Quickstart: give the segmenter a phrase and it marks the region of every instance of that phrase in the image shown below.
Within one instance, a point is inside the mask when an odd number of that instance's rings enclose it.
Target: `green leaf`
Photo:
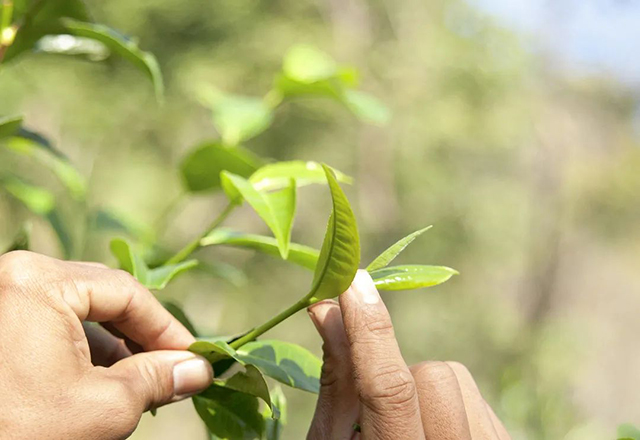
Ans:
[[[631,424],[623,424],[618,427],[618,437],[628,438],[632,440],[640,440],[640,430]]]
[[[389,122],[391,115],[389,109],[385,106],[375,97],[367,93],[356,90],[347,89],[344,92],[342,101],[351,111],[357,118],[366,123],[377,125],[383,125]]]
[[[14,21],[25,21],[19,29],[12,44],[6,52],[3,62],[8,62],[23,53],[34,49],[40,39],[46,35],[59,35],[68,33],[60,19],[66,17],[88,22],[90,18],[83,0],[58,0],[54,1],[36,0],[15,2]],[[25,17],[27,13],[31,14],[29,18]]]
[[[17,133],[21,126],[23,119],[21,116],[11,116],[7,117],[0,117],[0,139],[13,136]]]
[[[297,345],[281,341],[271,340],[248,342],[237,350],[237,357],[245,363],[255,365],[264,374],[286,385],[296,388],[315,393],[319,392],[319,383],[322,361],[307,350]]]
[[[7,147],[16,153],[27,156],[32,157],[50,169],[58,178],[76,200],[80,200],[84,199],[86,192],[86,186],[84,177],[79,173],[64,155],[53,147],[49,141],[39,134],[22,128],[21,127],[14,136],[8,139]]]
[[[288,186],[291,179],[295,179],[297,187],[300,187],[312,184],[327,184],[327,177],[320,163],[310,161],[290,161],[286,162],[280,162],[264,165],[252,174],[249,180],[258,191],[270,191],[284,188]],[[338,181],[351,184],[353,179],[337,170],[332,169]]]
[[[279,418],[279,411],[272,403],[268,386],[263,375],[258,368],[250,364],[243,365],[245,370],[237,372],[230,377],[225,379],[214,379],[213,386],[218,386],[230,389],[257,397],[261,399],[267,404],[271,411],[271,416],[275,419]]]
[[[373,261],[367,268],[369,272],[384,268],[392,261],[410,244],[418,237],[431,228],[433,226],[428,226],[409,235],[403,238],[388,248]]]
[[[381,290],[389,290],[393,291],[400,290],[408,290],[434,286],[445,282],[453,276],[459,273],[455,270],[447,267],[439,266],[411,265],[393,266],[371,271],[370,274],[377,288]]]
[[[274,192],[261,192],[256,190],[249,181],[240,176],[229,173],[225,171],[221,175],[222,186],[232,203],[241,203],[242,199],[246,200],[272,231],[277,241],[280,254],[283,259],[287,259],[288,255],[292,227],[295,214],[296,200],[296,190],[295,181],[292,179],[288,188]]]
[[[264,440],[278,440],[281,438],[284,427],[287,423],[287,400],[280,386],[276,386],[271,392],[271,397],[273,404],[280,411],[280,416],[277,420],[270,417],[271,413],[267,414],[263,413],[263,417],[265,418],[265,427]]]
[[[243,360],[239,354],[223,340],[210,341],[203,340],[192,343],[188,350],[204,357],[213,365],[225,359],[233,359],[245,367],[245,372],[238,372],[226,379],[214,379],[214,386],[219,386],[228,388],[255,396],[264,400],[272,411],[272,416],[278,418],[278,410],[273,407],[269,393],[269,389],[263,376],[259,369]]]
[[[192,352],[197,354],[207,359],[212,365],[221,360],[228,358],[237,359],[237,355],[235,350],[222,340],[211,341],[201,340],[190,345],[188,349]]]
[[[44,188],[29,184],[15,177],[11,177],[0,180],[0,183],[8,193],[18,200],[28,209],[32,212],[44,218],[48,221],[55,233],[62,247],[65,258],[70,258],[73,250],[73,245],[71,237],[66,224],[61,218],[60,214],[56,207],[55,197],[53,193]]]
[[[96,62],[102,61],[108,58],[111,53],[107,47],[102,43],[93,39],[68,35],[47,35],[41,38],[37,43],[35,47],[36,52],[56,55],[73,56],[85,60]]]
[[[261,98],[234,95],[224,93],[217,89],[210,86],[201,86],[199,93],[201,102],[212,110],[214,124],[222,139],[222,143],[228,146],[235,146],[242,142],[252,138],[266,130],[273,123],[273,109]]]
[[[124,234],[142,241],[153,241],[154,232],[151,227],[140,222],[134,218],[116,211],[110,208],[99,208],[91,214],[91,219],[94,229],[102,231],[113,231]]]
[[[146,74],[153,84],[158,101],[162,101],[164,94],[164,88],[162,76],[158,63],[154,55],[139,48],[136,42],[124,36],[112,29],[104,25],[87,23],[70,19],[64,19],[63,23],[67,31],[71,34],[79,37],[88,38],[98,41],[103,44],[112,52],[127,60],[140,70]]]
[[[199,192],[215,190],[220,188],[220,173],[224,170],[243,177],[248,177],[261,166],[262,160],[249,151],[241,147],[226,147],[218,142],[203,144],[192,151],[184,160],[181,165],[181,173],[187,189],[191,192]]]
[[[280,256],[280,252],[278,246],[277,241],[271,237],[253,234],[248,234],[227,229],[221,228],[213,231],[201,240],[201,246],[222,245],[251,249],[274,256]],[[294,263],[311,270],[315,269],[317,262],[319,253],[316,249],[306,246],[294,243],[290,243],[287,261]]]
[[[360,259],[360,245],[356,219],[348,201],[329,167],[323,165],[328,180],[333,202],[333,209],[329,221],[323,244],[315,271],[313,285],[307,297],[311,303],[326,299],[335,297],[347,290],[354,278],[358,268]]]
[[[166,301],[161,304],[174,316],[193,336],[197,337],[198,333],[195,327],[191,321],[187,316],[182,308],[177,304],[170,301]]]
[[[283,71],[286,76],[294,80],[304,83],[313,83],[318,81],[336,76],[338,72],[338,66],[330,56],[314,47],[307,45],[296,45],[289,50],[285,56],[283,62]]]
[[[41,216],[46,216],[54,210],[55,206],[55,195],[47,189],[29,184],[17,178],[5,178],[2,182],[5,189],[13,196],[24,204],[32,212]]]
[[[239,392],[226,388],[214,386],[208,388],[205,392],[193,397],[194,405],[198,414],[205,423],[210,432],[220,438],[230,440],[245,440],[260,437],[264,429],[264,420],[259,411],[259,404],[257,398],[251,395]]]
[[[110,247],[113,254],[119,261],[120,268],[130,273],[143,285],[149,289],[154,290],[161,290],[165,288],[169,282],[182,273],[197,266],[198,262],[194,260],[185,261],[177,264],[166,265],[151,269],[147,265],[142,256],[134,250],[126,240],[117,238],[112,240]]]

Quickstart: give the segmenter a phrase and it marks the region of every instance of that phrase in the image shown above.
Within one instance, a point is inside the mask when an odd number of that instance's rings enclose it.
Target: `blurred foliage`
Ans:
[[[232,145],[244,140],[244,149],[276,160],[306,159],[331,163],[359,182],[347,192],[358,212],[366,262],[407,231],[433,223],[434,229],[400,259],[437,260],[460,270],[462,276],[437,291],[385,298],[396,321],[396,331],[407,360],[448,359],[463,361],[477,378],[484,394],[516,439],[598,439],[610,437],[619,423],[638,417],[636,357],[620,366],[619,358],[630,359],[622,329],[635,323],[633,288],[638,288],[640,157],[633,122],[636,96],[605,78],[568,78],[547,66],[543,57],[527,53],[520,38],[460,0],[231,1],[187,3],[168,0],[87,2],[90,15],[139,39],[140,47],[156,56],[165,78],[164,104],[160,106],[147,79],[135,67],[112,56],[100,63],[87,63],[82,56],[63,58],[44,52],[37,57],[17,57],[0,72],[0,115],[25,114],[25,126],[45,135],[64,156],[47,154],[48,161],[76,163],[83,179],[42,172],[23,154],[1,154],[0,173],[23,177],[10,183],[13,196],[0,193],[0,245],[9,248],[30,214],[15,198],[32,191],[31,184],[47,188],[30,208],[70,220],[61,225],[78,245],[65,251],[74,258],[113,262],[110,256],[107,229],[89,228],[80,221],[89,210],[96,222],[113,230],[130,230],[141,242],[152,243],[157,230],[166,248],[173,249],[197,235],[226,203],[221,195],[186,195],[179,190],[184,180],[175,169],[188,166],[187,152],[206,138]],[[205,270],[180,280],[161,295],[181,303],[204,333],[231,334],[280,310],[310,278],[306,271],[290,272],[278,260],[218,246],[203,251],[212,260],[230,261],[248,272],[245,286],[211,279]],[[145,418],[133,438],[204,438],[204,432],[190,409],[176,404],[157,419]],[[319,243],[323,230],[316,213],[329,211],[322,193],[307,187],[292,236],[296,242]],[[283,70],[281,57],[296,44],[316,45],[339,60],[356,65],[360,79],[340,63],[326,63],[321,71],[307,72],[292,62]],[[314,404],[312,396],[291,394],[285,439],[303,439]],[[275,330],[273,335],[319,348],[318,338],[303,315]],[[61,256],[65,253],[45,223],[34,218],[30,241],[39,252]],[[390,106],[392,115],[340,89],[355,82]],[[249,210],[229,219],[235,230],[255,231],[265,227]],[[310,79],[327,82],[312,92],[340,98],[344,111],[328,100],[309,99],[300,91]],[[278,102],[285,95],[294,98],[279,106],[273,119],[250,97],[261,97],[269,90],[280,90],[265,102]],[[214,126],[210,115],[224,111],[226,101],[239,99],[243,109]],[[390,121],[385,127],[354,125],[352,112],[370,122]],[[250,131],[238,131],[233,122],[239,118],[254,120]],[[82,198],[66,198],[69,181]],[[219,183],[199,182],[192,189]],[[288,75],[273,79],[281,69]]]

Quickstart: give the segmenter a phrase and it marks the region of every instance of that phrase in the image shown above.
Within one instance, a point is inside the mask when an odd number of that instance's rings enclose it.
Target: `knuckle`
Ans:
[[[321,373],[320,384],[323,390],[330,396],[336,395],[336,396],[343,392],[344,388],[343,384],[345,380],[350,380],[350,376],[344,374],[346,373],[343,368],[340,361],[336,360],[333,356],[325,356],[323,360],[322,371]]]
[[[361,401],[372,409],[379,411],[383,410],[385,411],[397,409],[402,409],[408,403],[417,397],[417,393],[414,379],[411,373],[407,369],[399,365],[389,365],[379,369],[370,379],[362,381],[362,385],[360,391]]]
[[[0,277],[4,283],[19,284],[28,279],[32,271],[34,257],[33,253],[26,251],[13,251],[0,256]]]
[[[412,372],[415,379],[418,382],[437,383],[446,382],[452,379],[455,379],[455,375],[449,363],[438,361],[425,361],[413,367]]]

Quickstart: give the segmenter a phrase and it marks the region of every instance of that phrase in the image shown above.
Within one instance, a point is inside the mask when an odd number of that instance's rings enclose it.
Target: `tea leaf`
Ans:
[[[297,345],[281,341],[271,340],[249,342],[237,350],[237,357],[245,363],[255,365],[264,374],[277,380],[286,385],[296,388],[315,393],[319,392],[319,380],[321,371],[322,361],[307,350]]]
[[[261,437],[264,427],[264,420],[259,411],[259,404],[257,398],[251,395],[235,391],[227,388],[212,386],[199,395],[193,397],[193,402],[197,412],[206,425],[209,431],[219,438],[230,440],[244,440],[248,438]]]
[[[618,437],[622,437],[626,439],[627,438],[633,440],[640,440],[640,430],[631,424],[622,424],[617,428],[618,434],[617,432]]]
[[[36,14],[34,14],[26,20],[25,14],[30,7],[26,2],[15,2],[14,17],[14,21],[24,20],[23,25],[19,29],[12,44],[8,49],[2,62],[7,62],[19,55],[25,52],[33,50],[41,38],[47,35],[52,35],[69,34],[61,22],[62,17],[67,17],[83,21],[91,21],[83,0],[58,0],[56,1],[44,1],[40,4]]]
[[[104,25],[98,24],[87,23],[71,19],[64,19],[63,23],[66,29],[70,34],[81,37],[93,39],[103,44],[112,52],[127,60],[140,70],[146,74],[153,84],[156,96],[159,102],[163,100],[164,92],[164,88],[162,76],[158,63],[154,55],[140,49],[135,41],[124,36],[118,32]]]
[[[197,266],[198,262],[194,260],[185,261],[177,264],[165,265],[150,269],[140,254],[134,250],[126,240],[117,238],[112,240],[110,246],[112,253],[118,260],[120,268],[130,273],[143,285],[149,289],[154,290],[161,290],[165,288],[169,282],[182,273]]]
[[[277,241],[271,237],[234,231],[222,228],[213,231],[201,241],[201,246],[222,245],[251,249],[274,256],[280,256]],[[290,243],[289,248],[289,252],[286,260],[306,268],[312,270],[316,267],[319,253],[316,249],[306,246],[294,243]]]
[[[175,318],[193,335],[197,337],[198,333],[195,327],[191,321],[187,316],[182,308],[177,303],[166,301],[161,303],[171,314]]]
[[[381,290],[406,290],[415,289],[437,285],[445,282],[453,276],[459,273],[455,270],[447,267],[439,266],[409,265],[403,266],[393,266],[371,271],[370,274],[377,288]]]
[[[222,340],[211,341],[201,340],[194,343],[189,346],[189,351],[197,354],[207,359],[212,364],[226,358],[232,358],[237,360],[237,355],[235,350]]]
[[[240,371],[226,379],[214,379],[213,385],[231,389],[243,393],[252,395],[261,399],[267,404],[271,411],[271,417],[275,419],[279,418],[279,411],[272,403],[268,386],[263,375],[258,368],[250,364],[244,365],[245,371]]]
[[[256,155],[241,147],[226,147],[216,142],[209,142],[195,148],[184,160],[181,165],[181,172],[185,185],[190,192],[199,192],[215,190],[220,188],[220,172],[225,171],[244,177],[248,177],[259,168],[262,162]]]
[[[258,191],[268,191],[280,189],[287,187],[291,179],[294,178],[298,187],[306,186],[312,184],[327,184],[327,179],[321,164],[311,161],[289,161],[287,162],[278,162],[265,165],[253,173],[249,180]],[[354,179],[332,168],[338,181],[351,184]]]
[[[265,420],[265,427],[264,440],[280,440],[284,427],[287,423],[287,403],[286,398],[280,386],[276,386],[271,392],[271,399],[274,406],[280,411],[280,416],[278,419],[274,419],[268,414],[263,413]]]
[[[338,69],[337,65],[333,59],[325,53],[312,46],[306,45],[296,45],[289,50],[285,56],[283,62],[283,72],[290,78],[303,83],[313,83],[318,81],[336,76]]]
[[[291,179],[289,187],[279,191],[266,193],[257,191],[249,181],[240,176],[229,173],[225,171],[221,175],[222,186],[232,203],[241,203],[242,199],[246,200],[272,231],[278,243],[278,248],[283,259],[287,259],[289,250],[291,231],[295,214],[296,198],[296,190],[295,181]]]
[[[354,278],[359,265],[360,257],[360,246],[356,220],[348,200],[336,180],[330,168],[323,165],[328,180],[333,202],[333,208],[316,268],[312,288],[307,297],[311,303],[326,299],[335,297],[347,290]]]
[[[86,186],[84,177],[80,174],[63,154],[54,148],[48,140],[39,134],[22,128],[20,128],[14,135],[7,140],[7,147],[16,153],[27,156],[32,157],[50,169],[68,190],[73,197],[77,200],[82,200],[86,193]]]
[[[21,180],[14,176],[0,180],[0,185],[2,185],[6,191],[19,201],[28,209],[35,214],[40,216],[46,219],[54,231],[61,245],[65,258],[70,258],[73,251],[73,245],[71,236],[66,223],[62,221],[60,214],[56,206],[56,202],[54,194],[47,189],[30,184]]]
[[[262,99],[258,98],[232,95],[228,94],[216,93],[214,98],[210,99],[208,103],[213,113],[213,118],[214,124],[220,135],[224,144],[228,146],[235,146],[242,142],[254,137],[266,130],[271,124],[273,120],[273,114],[272,110]]]
[[[378,99],[371,95],[357,90],[348,89],[344,91],[342,100],[355,116],[363,122],[375,125],[383,125],[390,121],[391,114],[388,108],[381,103]]]
[[[428,226],[409,235],[403,238],[388,248],[381,254],[367,267],[367,271],[371,272],[386,267],[392,261],[410,244],[418,237],[433,226]]]
[[[0,117],[0,139],[12,136],[16,134],[20,128],[23,120],[22,116],[10,116],[6,117]]]

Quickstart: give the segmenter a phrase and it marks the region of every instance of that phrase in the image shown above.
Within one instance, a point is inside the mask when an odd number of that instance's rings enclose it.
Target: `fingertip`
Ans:
[[[369,273],[365,270],[358,270],[350,287],[343,295],[347,299],[361,304],[374,305],[380,302],[381,298],[377,289]]]

